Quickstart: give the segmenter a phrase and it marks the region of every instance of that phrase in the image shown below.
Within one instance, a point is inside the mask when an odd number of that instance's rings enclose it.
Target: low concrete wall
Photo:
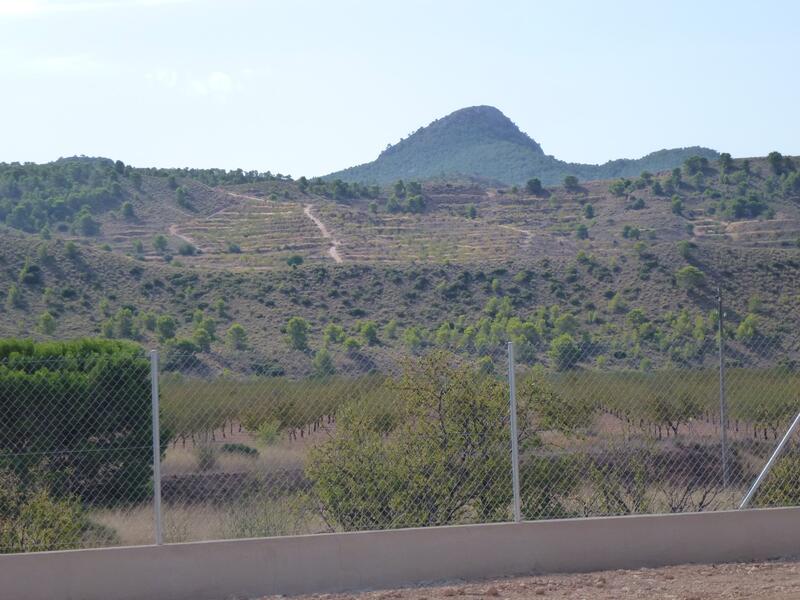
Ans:
[[[377,588],[448,579],[468,579],[528,573],[571,572],[688,563],[763,559],[800,554],[800,508],[711,513],[583,519],[306,536],[26,554],[0,556],[0,596],[13,600],[218,600],[277,594],[293,594]]]

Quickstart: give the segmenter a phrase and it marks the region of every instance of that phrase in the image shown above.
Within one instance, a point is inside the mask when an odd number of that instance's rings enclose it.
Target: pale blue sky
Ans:
[[[798,60],[800,56],[800,2],[662,2],[382,1],[130,0],[0,0],[0,161],[46,161],[73,154],[109,156],[139,166],[239,167],[300,175],[318,175],[373,159],[385,145],[453,110],[478,103],[497,106],[550,153],[565,160],[591,162],[639,155],[664,147],[705,145],[740,156],[762,155],[774,149],[800,155]]]

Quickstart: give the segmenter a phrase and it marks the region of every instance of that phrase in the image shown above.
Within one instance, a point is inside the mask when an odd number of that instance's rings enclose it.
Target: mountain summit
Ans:
[[[520,184],[536,176],[546,185],[558,184],[566,175],[574,175],[583,180],[636,176],[645,170],[658,171],[675,168],[692,154],[716,159],[718,152],[707,148],[695,147],[657,151],[637,160],[620,159],[600,165],[568,163],[545,154],[539,144],[522,131],[497,108],[489,106],[475,106],[458,110],[421,128],[396,144],[388,146],[375,161],[330,174],[326,178],[338,178],[345,181],[384,184],[400,179],[427,179],[453,177],[474,177],[504,184]]]

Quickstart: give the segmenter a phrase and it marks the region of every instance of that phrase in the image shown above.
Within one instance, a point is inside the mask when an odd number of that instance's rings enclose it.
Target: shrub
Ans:
[[[46,482],[46,478],[42,472],[34,473],[27,485],[13,470],[3,469],[0,473],[0,553],[52,551],[79,547],[83,535],[89,528],[89,523],[78,502],[69,497],[59,499],[54,497]],[[41,467],[47,468],[46,462]]]
[[[579,181],[577,177],[571,175],[564,177],[563,184],[565,189],[569,191],[575,191],[579,189]]]
[[[579,239],[588,239],[589,235],[588,227],[582,223],[576,227],[576,237]]]
[[[754,501],[755,506],[764,507],[797,506],[800,502],[800,487],[797,483],[800,479],[800,457],[795,454],[788,454],[778,460],[756,494]]]
[[[232,242],[228,244],[227,249],[228,253],[238,254],[241,253],[241,249],[240,245]]]
[[[220,451],[224,453],[241,455],[253,458],[257,458],[259,456],[259,452],[257,449],[242,443],[226,443],[221,446]]]

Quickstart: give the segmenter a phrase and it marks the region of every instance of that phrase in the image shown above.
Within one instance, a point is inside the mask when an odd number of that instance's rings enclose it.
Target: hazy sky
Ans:
[[[740,156],[762,155],[774,149],[800,155],[800,78],[800,2],[509,1],[420,1],[94,0],[0,0],[0,161],[45,161],[76,154],[109,156],[139,166],[239,167],[299,175],[318,175],[373,159],[385,145],[456,109],[475,104],[494,104],[544,147],[545,152],[570,161],[595,162],[640,155],[665,147],[705,145]]]

